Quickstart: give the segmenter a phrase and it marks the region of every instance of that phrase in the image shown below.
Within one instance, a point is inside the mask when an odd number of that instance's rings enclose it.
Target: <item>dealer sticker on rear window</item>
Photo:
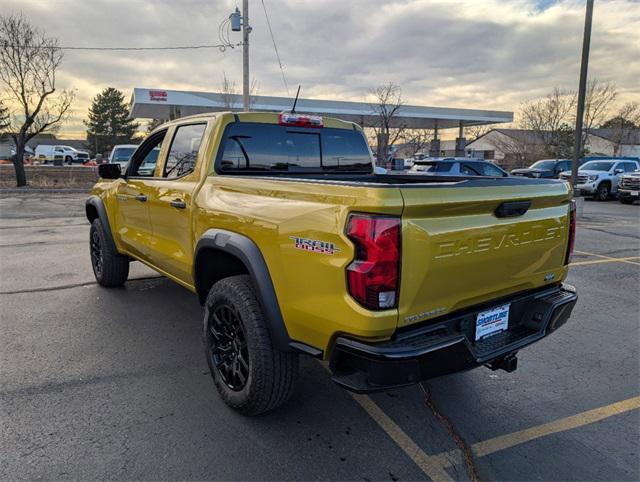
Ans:
[[[488,336],[508,329],[509,313],[510,304],[506,304],[478,313],[476,323],[476,329],[475,340],[477,341]]]

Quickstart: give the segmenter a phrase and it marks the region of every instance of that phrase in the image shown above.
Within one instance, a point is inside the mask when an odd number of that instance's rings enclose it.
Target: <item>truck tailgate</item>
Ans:
[[[570,189],[567,183],[552,181],[521,182],[512,178],[441,183],[429,186],[409,185],[400,189],[404,200],[402,242],[402,267],[399,307],[399,326],[405,326],[514,293],[556,283],[564,279],[567,271],[565,260],[568,240]],[[530,206],[524,214],[502,217],[504,213],[496,214],[496,210],[504,203],[508,207],[519,201],[530,202]]]

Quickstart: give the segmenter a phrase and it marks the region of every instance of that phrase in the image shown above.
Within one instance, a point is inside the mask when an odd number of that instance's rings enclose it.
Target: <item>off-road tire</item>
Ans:
[[[90,254],[92,266],[96,280],[101,286],[108,287],[122,286],[126,282],[129,272],[129,258],[118,253],[115,246],[108,239],[105,234],[104,228],[99,218],[97,218],[91,223],[90,236]],[[98,264],[98,257],[100,257],[100,261]],[[95,252],[97,248],[100,252]]]
[[[215,386],[225,404],[244,415],[257,415],[274,409],[286,402],[292,394],[298,370],[298,354],[278,350],[273,345],[262,309],[249,275],[241,275],[223,279],[214,284],[209,293],[205,303],[203,339],[206,357]],[[241,324],[248,354],[248,375],[243,386],[232,389],[225,381],[214,360],[214,351],[215,339],[211,330],[212,324],[217,323],[214,319],[214,313],[218,313],[221,307],[230,307],[237,316],[235,323]]]
[[[598,186],[594,197],[596,201],[607,201],[611,193],[611,189],[609,184],[607,182],[603,182],[598,185]]]

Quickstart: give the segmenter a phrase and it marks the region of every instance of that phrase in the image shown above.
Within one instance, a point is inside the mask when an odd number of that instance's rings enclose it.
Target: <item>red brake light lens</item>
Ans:
[[[568,265],[571,261],[572,255],[574,250],[576,230],[576,204],[574,200],[571,200],[569,211],[569,224],[568,241],[567,252],[565,261],[565,265]]]
[[[400,267],[401,255],[401,222],[399,217],[376,215],[352,214],[349,219],[347,227],[347,235],[355,246],[355,258],[347,268],[347,282],[350,295],[363,306],[372,310],[383,310],[397,307],[399,295]]]
[[[279,125],[289,126],[304,127],[310,127],[323,128],[323,118],[320,116],[308,115],[296,114],[281,112],[278,118]]]

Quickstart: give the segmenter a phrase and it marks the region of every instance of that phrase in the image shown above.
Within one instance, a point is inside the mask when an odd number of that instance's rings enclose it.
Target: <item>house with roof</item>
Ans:
[[[523,129],[505,129],[497,128],[490,131],[467,144],[465,150],[467,156],[490,160],[508,169],[527,166],[534,161],[550,157],[545,147],[552,143],[572,142],[573,133],[569,131],[560,134],[560,138],[552,139],[552,132],[545,132],[541,135],[535,131]],[[588,129],[584,149],[590,156],[597,156],[640,157],[640,129],[628,129],[624,131],[615,129]]]

